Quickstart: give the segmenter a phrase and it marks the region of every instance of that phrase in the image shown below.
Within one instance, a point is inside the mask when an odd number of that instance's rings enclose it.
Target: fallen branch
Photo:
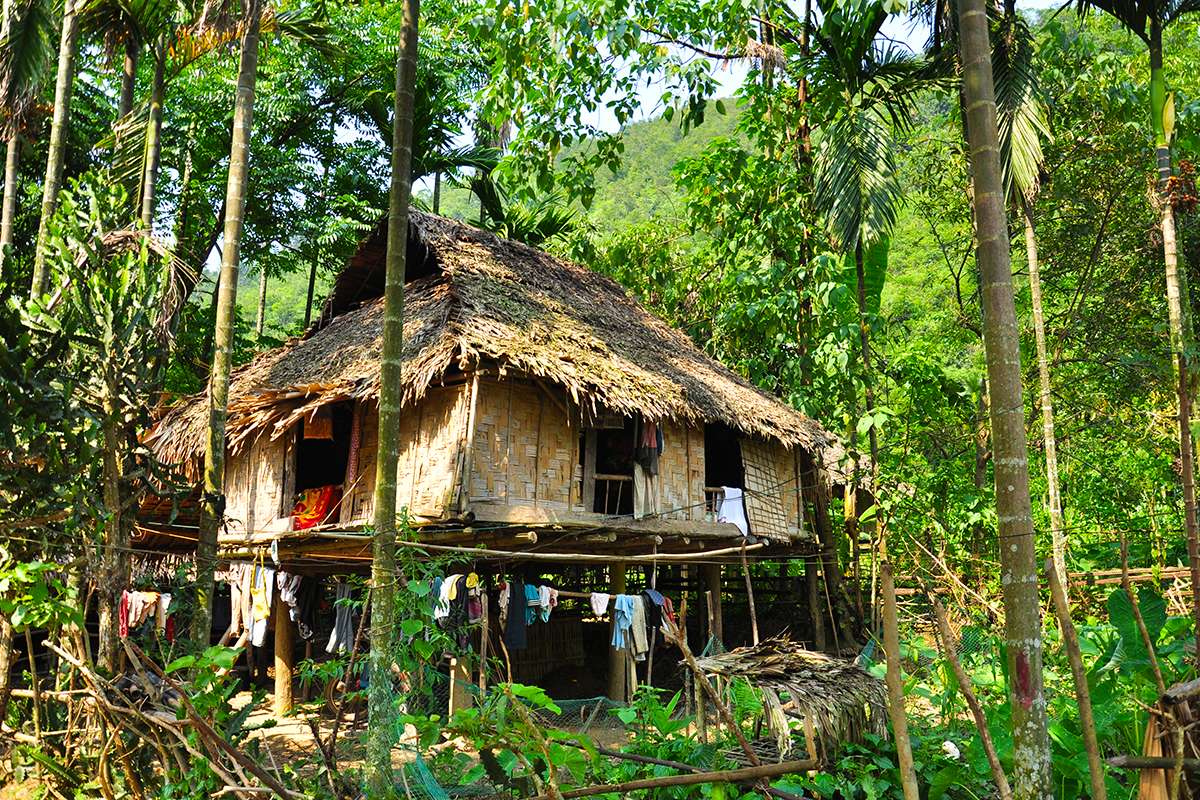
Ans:
[[[1143,770],[1174,769],[1181,763],[1183,770],[1194,773],[1200,773],[1200,759],[1182,759],[1182,763],[1173,757],[1155,756],[1119,755],[1107,759],[1106,763],[1113,767]]]

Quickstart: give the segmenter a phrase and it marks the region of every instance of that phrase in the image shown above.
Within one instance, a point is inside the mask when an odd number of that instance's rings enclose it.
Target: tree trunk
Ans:
[[[3,203],[0,213],[0,276],[3,276],[3,267],[7,254],[13,243],[13,227],[18,199],[20,144],[19,133],[14,130],[7,138]]]
[[[1019,191],[1024,227],[1039,380],[1039,393],[1043,427],[1048,493],[1048,511],[1050,519],[1053,558],[1058,575],[1068,575],[1065,562],[1066,538],[1060,491],[1055,430],[1049,367],[1047,354],[1043,305],[1040,278],[1040,268],[1033,217],[1033,207],[1031,201]]]
[[[268,278],[264,267],[260,267],[257,308],[255,330],[257,339],[261,340],[264,328]]]
[[[304,322],[305,331],[309,328],[311,322],[317,274],[321,256],[321,250],[320,245],[314,247],[308,280]],[[321,210],[323,214],[328,212],[329,174],[329,164],[326,160],[322,166]],[[333,132],[333,117],[330,121],[331,136]]]
[[[31,291],[31,296],[38,297],[45,291],[48,278],[46,260],[50,221],[56,210],[65,161],[66,143],[79,34],[79,20],[74,0],[65,0],[57,70],[54,105],[43,192],[41,214],[36,245]]]
[[[920,795],[915,772],[910,738],[908,730],[899,641],[897,603],[893,572],[890,562],[884,561],[880,564],[883,607],[883,633],[886,662],[886,683],[888,694],[888,710],[897,751],[897,758],[904,800],[919,800]]]
[[[197,571],[196,604],[192,638],[197,646],[207,646],[211,635],[214,573],[218,531],[222,521],[225,506],[224,487],[225,432],[231,360],[234,338],[240,243],[246,195],[249,153],[256,80],[260,20],[258,0],[251,0],[246,11],[249,17],[241,45],[230,160],[225,205],[226,209],[222,257],[215,323],[213,365],[209,383],[209,428],[205,451],[204,483],[196,557]]]
[[[866,410],[869,414],[875,409],[872,362],[869,338],[869,323],[867,317],[863,243],[860,235],[855,248],[855,258],[857,293],[858,318]],[[871,474],[876,476],[878,468],[878,452],[877,431],[872,425],[868,432],[869,448],[872,461]]]
[[[137,70],[140,57],[140,49],[135,36],[126,41],[123,62],[121,90],[117,110],[117,121],[119,131],[119,123],[132,112],[136,84]]]
[[[156,208],[156,186],[161,156],[161,133],[165,84],[165,68],[166,56],[164,52],[156,59],[155,70],[151,93],[144,153],[144,166],[141,190],[140,214],[142,229],[152,232]]]
[[[103,497],[107,516],[102,553],[101,573],[98,590],[99,632],[98,665],[110,674],[115,673],[119,648],[118,607],[122,591],[126,588],[129,544],[128,527],[124,512],[122,487],[123,473],[121,456],[122,442],[116,399],[115,382],[110,382],[109,397],[105,403],[105,418],[102,422],[103,436]]]
[[[0,721],[7,719],[7,709],[12,687],[11,680],[11,674],[15,653],[12,625],[7,614],[0,613]]]
[[[1160,23],[1152,17],[1150,28],[1150,77],[1151,121],[1154,132],[1160,208],[1160,222],[1163,245],[1171,346],[1176,361],[1180,466],[1183,493],[1188,551],[1193,586],[1200,587],[1200,528],[1198,524],[1195,485],[1194,447],[1190,427],[1191,404],[1193,397],[1193,369],[1187,352],[1193,338],[1188,310],[1190,301],[1185,273],[1179,269],[1175,221],[1168,183],[1173,171],[1168,135],[1163,122],[1166,98]],[[1195,630],[1200,633],[1200,591],[1193,592],[1193,613]],[[1200,662],[1200,649],[1196,656]]]
[[[1042,667],[1041,620],[1028,473],[1027,441],[1024,422],[1018,330],[1013,295],[1008,231],[1000,159],[988,25],[984,0],[960,0],[958,6],[961,54],[977,241],[976,255],[980,274],[994,463],[994,474],[1007,645],[1010,705],[1012,709],[1014,779],[1013,789],[1016,800],[1041,800],[1053,797]]]
[[[404,0],[401,43],[396,66],[391,174],[387,244],[379,419],[379,436],[375,497],[375,532],[373,545],[371,631],[369,662],[372,679],[368,692],[369,721],[364,769],[369,795],[382,800],[396,796],[391,757],[397,710],[390,672],[396,625],[395,563],[397,500],[401,402],[401,356],[403,348],[403,309],[410,194],[414,103],[418,42],[419,0]]]

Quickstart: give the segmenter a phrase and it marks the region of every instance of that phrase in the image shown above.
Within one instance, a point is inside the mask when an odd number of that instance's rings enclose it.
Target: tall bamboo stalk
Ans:
[[[38,235],[36,245],[31,291],[31,296],[37,297],[45,292],[48,279],[46,262],[50,220],[56,211],[65,162],[66,144],[80,25],[75,0],[65,0],[58,60],[54,105]]]
[[[247,22],[241,43],[230,160],[225,203],[226,210],[214,336],[213,366],[209,382],[209,427],[205,450],[204,483],[196,557],[197,582],[196,601],[192,638],[196,644],[206,646],[209,642],[212,622],[213,584],[218,532],[224,513],[225,430],[236,305],[240,244],[246,195],[250,141],[255,96],[260,18],[258,0],[249,0],[246,10]]]
[[[896,745],[902,787],[905,800],[919,800],[919,790],[915,772],[905,706],[903,682],[900,661],[897,605],[893,571],[890,562],[884,560],[881,565],[884,646],[886,658],[886,681],[889,698],[888,709]]]
[[[1068,575],[1065,561],[1066,537],[1060,490],[1054,417],[1046,342],[1044,311],[1040,274],[1040,269],[1032,202],[1024,193],[1018,192],[1023,219],[1035,338],[1036,356],[1039,380],[1039,399],[1042,418],[1046,468],[1048,511],[1050,521],[1053,559],[1059,575]]]
[[[402,29],[396,63],[392,155],[387,242],[379,415],[379,437],[375,494],[375,533],[373,542],[370,671],[374,678],[369,685],[367,751],[364,768],[369,794],[377,799],[395,796],[391,754],[395,734],[396,698],[389,676],[397,622],[395,584],[397,580],[395,558],[401,400],[404,289],[409,212],[419,14],[419,0],[404,0]]]
[[[15,129],[7,136],[3,198],[0,208],[0,276],[3,276],[3,266],[6,259],[8,249],[12,246],[14,222],[18,198],[20,147],[19,133]]]
[[[994,462],[994,478],[1008,658],[1009,690],[1013,736],[1013,793],[1017,800],[1040,800],[1054,796],[1042,671],[1041,618],[1029,485],[1027,443],[1024,419],[1018,330],[1013,293],[1005,196],[1001,167],[986,3],[982,0],[959,0],[958,9],[963,82],[977,240],[976,257],[980,276]]]
[[[1104,769],[1098,744],[1086,670],[1083,663],[1077,635],[1071,616],[1067,594],[1065,573],[1059,573],[1053,559],[1048,559],[1045,568],[1049,581],[1052,598],[1062,633],[1064,646],[1071,666],[1080,719],[1080,725],[1089,767],[1092,800],[1107,800]]]

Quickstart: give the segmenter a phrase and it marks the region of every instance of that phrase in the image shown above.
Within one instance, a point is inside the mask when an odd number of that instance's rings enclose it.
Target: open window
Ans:
[[[738,434],[727,426],[719,424],[707,424],[705,428],[705,495],[706,513],[710,519],[715,520],[725,493],[725,487],[744,489],[745,474],[740,443]]]
[[[635,422],[631,419],[618,416],[602,416],[595,420],[592,427],[585,428],[581,435],[580,462],[583,469],[582,504],[585,509],[595,513],[610,515],[632,515],[634,511],[633,478]]]
[[[353,415],[350,405],[343,403],[321,407],[313,416],[306,416],[301,424],[296,441],[295,472],[295,505],[292,510],[293,529],[298,530],[339,520],[340,506],[350,453]]]

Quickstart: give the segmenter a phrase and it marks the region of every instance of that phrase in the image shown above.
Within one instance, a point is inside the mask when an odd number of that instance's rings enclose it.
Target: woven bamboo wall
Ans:
[[[698,501],[692,497],[689,475],[690,438],[686,429],[681,426],[669,422],[662,425],[664,448],[659,460],[659,476],[660,508],[664,518],[675,519],[689,519],[692,503],[703,501],[702,486]],[[701,456],[703,444],[701,438]],[[701,479],[704,471],[701,467]]]
[[[291,508],[291,498],[284,498],[292,461],[294,435],[290,432],[273,441],[265,434],[239,453],[228,457],[226,463],[226,512],[229,532],[235,534],[287,530]]]
[[[400,477],[400,503],[406,503],[405,486],[409,489],[407,500],[411,513],[436,518],[448,512],[454,500],[461,444],[467,419],[469,400],[469,386],[459,385],[431,390],[418,408],[419,413],[411,428],[406,428],[403,418],[415,415],[402,413]]]
[[[400,444],[397,493],[399,503],[416,515],[434,517],[443,515],[454,498],[456,469],[468,408],[469,393],[466,386],[433,388],[416,407],[404,409],[401,415]],[[378,406],[367,402],[362,415],[361,439],[356,472],[358,476],[348,502],[343,503],[342,522],[363,522],[372,519],[378,439]]]
[[[688,465],[687,477],[689,508],[687,518],[694,520],[703,520],[705,516],[704,500],[705,474],[705,463],[704,432],[702,427],[688,428],[686,441]]]
[[[578,428],[573,426],[560,404],[548,398],[543,390],[535,386],[510,382],[481,381],[479,385],[472,456],[467,483],[471,500],[504,500],[515,505],[534,504],[560,510],[568,510],[576,472]]]
[[[777,464],[777,476],[781,483],[778,490],[783,504],[785,514],[789,527],[797,530],[801,528],[799,513],[800,495],[796,459],[794,451],[779,443],[773,443]]]
[[[787,540],[789,536],[785,505],[779,491],[783,477],[778,474],[779,463],[776,455],[777,447],[776,443],[743,436],[740,442],[745,476],[746,499],[745,506],[751,531],[755,536]]]

